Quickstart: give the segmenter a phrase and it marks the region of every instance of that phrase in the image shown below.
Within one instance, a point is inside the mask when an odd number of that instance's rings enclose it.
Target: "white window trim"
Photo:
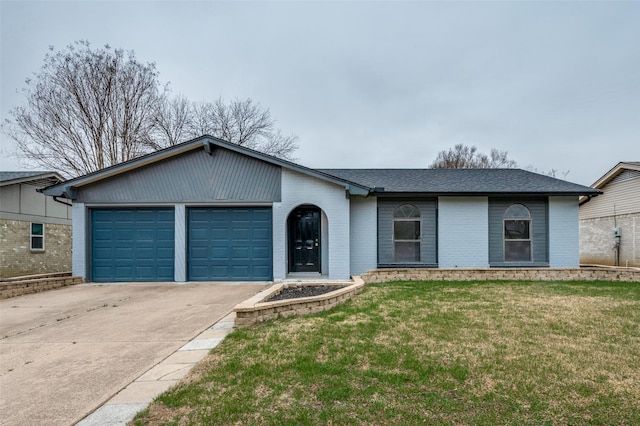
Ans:
[[[393,223],[392,230],[392,254],[394,263],[406,264],[415,263],[419,264],[422,260],[422,236],[423,238],[422,230],[423,226],[422,221],[422,213],[418,207],[410,203],[406,203],[398,206],[394,209],[394,214],[392,219]],[[396,260],[396,243],[404,243],[402,242],[413,243],[418,243],[419,257],[418,261],[405,262]],[[395,239],[395,230],[396,222],[419,222],[420,239]],[[409,205],[415,208],[419,215],[418,217],[408,218],[396,218],[395,213],[397,210],[405,205]]]
[[[520,203],[515,203],[508,206],[504,213],[512,206],[516,204],[522,205],[523,207],[527,209],[529,216],[528,218],[517,217],[503,216],[502,226],[503,240],[503,261],[506,263],[524,263],[533,262],[533,240],[532,236],[533,218],[531,214],[531,210],[525,205]],[[520,220],[525,220],[529,222],[529,239],[507,239],[505,231],[505,225],[507,221],[517,221]],[[506,260],[506,248],[507,242],[529,242],[529,260]]]

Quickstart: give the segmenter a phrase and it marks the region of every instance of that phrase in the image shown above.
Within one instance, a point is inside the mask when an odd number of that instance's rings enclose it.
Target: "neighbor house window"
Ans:
[[[527,207],[521,204],[513,204],[506,209],[503,217],[504,221],[504,260],[508,262],[531,261],[531,214]]]
[[[44,223],[31,223],[30,248],[32,250],[40,251],[44,250]]]
[[[419,208],[409,204],[399,206],[394,212],[393,227],[394,261],[399,263],[406,262],[420,262],[421,258],[421,220]]]

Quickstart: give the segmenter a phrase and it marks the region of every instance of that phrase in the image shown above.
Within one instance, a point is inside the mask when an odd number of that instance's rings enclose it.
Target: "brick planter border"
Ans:
[[[56,273],[52,274],[43,274],[39,275],[9,278],[0,281],[0,299],[5,299],[22,295],[40,292],[67,286],[83,283],[83,277],[73,277],[70,273]]]
[[[471,281],[516,280],[539,281],[607,281],[630,282],[640,282],[640,268],[615,268],[593,267],[583,267],[581,268],[485,268],[481,269],[453,268],[449,269],[431,268],[407,268],[370,270],[361,277],[365,283],[377,283],[395,281]]]
[[[349,283],[282,283],[276,284],[247,300],[235,306],[234,310],[236,314],[235,325],[239,327],[249,326],[280,317],[299,316],[324,311],[343,303],[364,288],[365,282],[357,276],[352,278],[353,282]],[[265,302],[270,297],[284,288],[313,285],[324,286],[348,286],[319,296],[307,297]]]

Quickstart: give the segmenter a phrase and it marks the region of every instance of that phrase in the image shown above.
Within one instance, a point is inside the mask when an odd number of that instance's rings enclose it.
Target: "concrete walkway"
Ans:
[[[167,358],[143,374],[94,412],[78,423],[77,426],[84,426],[125,425],[134,418],[135,414],[148,406],[154,398],[174,385],[182,378],[232,331],[234,324],[235,314],[232,312]]]
[[[0,424],[8,426],[30,424],[69,425],[81,421],[85,424],[118,424],[126,422],[157,395],[173,384],[227,335],[233,324],[233,314],[229,315],[235,305],[266,288],[264,283],[246,283],[230,284],[210,283],[184,284],[166,283],[150,284],[130,283],[104,285],[86,284],[35,294],[0,300]]]

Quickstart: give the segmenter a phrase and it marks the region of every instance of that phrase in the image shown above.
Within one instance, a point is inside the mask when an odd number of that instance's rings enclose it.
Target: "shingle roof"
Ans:
[[[554,194],[579,195],[596,194],[600,192],[591,188],[550,177],[519,169],[320,169],[320,171],[373,188],[375,187],[384,188],[384,193],[473,194]]]
[[[436,195],[440,194],[453,195],[482,194],[593,195],[600,194],[599,190],[518,169],[313,169],[285,160],[274,157],[206,135],[175,146],[82,176],[49,187],[44,190],[45,195],[61,196],[75,200],[78,188],[159,161],[202,147],[210,154],[217,148],[226,149],[283,167],[291,169],[320,179],[342,185],[353,195],[366,195],[372,191],[378,194],[410,193]]]
[[[14,183],[29,182],[34,184],[43,186],[55,184],[64,180],[58,173],[50,171],[0,171],[0,184],[5,185],[13,184]]]

